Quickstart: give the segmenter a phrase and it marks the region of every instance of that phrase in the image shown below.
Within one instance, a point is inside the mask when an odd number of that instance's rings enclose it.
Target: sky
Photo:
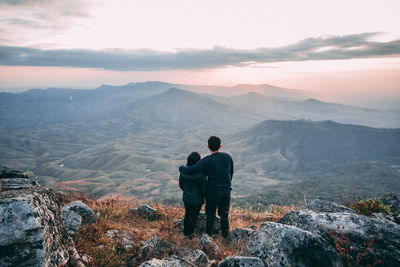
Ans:
[[[152,80],[201,85],[222,85],[231,86],[242,83],[260,84],[264,83],[314,92],[323,100],[360,103],[382,99],[400,100],[400,15],[400,0],[373,1],[369,0],[335,1],[308,0],[296,1],[250,0],[246,1],[228,0],[209,1],[179,0],[108,0],[0,0],[0,91],[14,92],[40,87],[95,88],[103,84],[119,85],[128,83]]]

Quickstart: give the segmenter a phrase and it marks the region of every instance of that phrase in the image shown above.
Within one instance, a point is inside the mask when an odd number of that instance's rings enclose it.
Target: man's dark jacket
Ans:
[[[206,189],[206,178],[203,173],[185,174],[181,173],[179,179],[179,185],[183,192],[183,202],[193,206],[200,206],[204,204],[204,200]]]
[[[230,155],[226,153],[221,152],[217,152],[203,158],[194,165],[192,166],[182,166],[178,169],[182,174],[186,174],[203,173],[208,177],[207,182],[207,194],[211,194],[223,192],[230,192],[232,188],[231,187],[231,182],[233,174],[234,169],[233,165],[233,161]]]

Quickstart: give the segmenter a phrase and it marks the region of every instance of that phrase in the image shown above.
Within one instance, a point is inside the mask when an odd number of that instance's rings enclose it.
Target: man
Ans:
[[[208,176],[206,199],[206,232],[208,235],[212,235],[216,211],[218,208],[218,214],[221,219],[221,231],[224,238],[228,237],[229,229],[229,221],[228,217],[229,213],[231,192],[231,182],[234,168],[233,165],[233,161],[230,155],[219,151],[221,144],[220,138],[216,136],[211,136],[208,140],[208,147],[211,153],[212,154],[205,157],[192,166],[180,166],[179,171],[184,174],[191,174],[201,172]]]

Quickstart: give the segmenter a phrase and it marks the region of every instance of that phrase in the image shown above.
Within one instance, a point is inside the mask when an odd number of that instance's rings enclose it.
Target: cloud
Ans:
[[[221,68],[232,66],[246,66],[254,64],[290,61],[325,60],[365,58],[389,56],[400,56],[400,39],[386,42],[375,42],[369,40],[380,33],[363,33],[350,35],[309,38],[288,46],[272,48],[242,49],[236,49],[221,47],[215,47],[211,49],[178,49],[172,53],[146,49],[134,50],[111,49],[107,50],[60,49],[46,50],[26,47],[6,46],[0,46],[0,64],[14,66],[55,66],[89,68],[95,68],[112,70],[139,71],[166,70],[191,69]]]
[[[56,17],[76,17],[89,16],[88,11],[93,4],[90,0],[67,0],[69,1],[61,0],[0,0],[0,9],[3,15],[7,15],[8,12],[13,11],[17,11],[22,14],[20,15],[40,18],[44,15]],[[23,19],[17,14],[19,13],[11,12],[18,17],[13,17],[13,19]]]
[[[9,10],[16,9],[20,10],[25,9],[27,10],[33,7],[38,8],[45,9],[50,8],[54,9],[59,9],[59,13],[74,14],[81,14],[84,9],[90,7],[90,2],[87,0],[67,0],[69,1],[61,0],[0,0],[0,9],[5,10]],[[64,8],[60,10],[59,8]]]
[[[0,0],[0,5],[16,6],[27,5],[32,4],[36,2],[46,2],[46,3],[50,1],[51,0]]]
[[[68,27],[64,25],[56,25],[58,24],[53,25],[48,23],[44,23],[43,21],[38,20],[22,19],[16,18],[14,19],[5,19],[2,21],[4,24],[18,26],[25,26],[30,28],[43,29],[58,29],[60,30],[65,29]]]
[[[83,22],[82,18],[91,18],[89,11],[95,5],[92,0],[4,0],[0,0],[0,28],[2,28],[2,38],[0,40],[0,44],[7,45],[13,45],[30,42],[32,38],[29,36],[43,36],[63,33],[76,27]]]

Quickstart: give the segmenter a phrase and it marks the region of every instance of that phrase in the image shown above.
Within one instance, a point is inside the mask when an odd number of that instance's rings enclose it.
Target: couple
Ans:
[[[215,136],[211,136],[208,140],[208,147],[211,154],[201,159],[200,153],[192,152],[187,159],[187,166],[181,166],[179,169],[180,173],[179,181],[179,185],[183,192],[183,200],[185,209],[184,226],[184,235],[189,238],[193,235],[196,225],[198,216],[205,197],[206,203],[206,233],[211,236],[213,232],[213,228],[216,211],[218,207],[218,214],[221,219],[221,231],[224,238],[228,237],[229,229],[229,221],[228,217],[230,205],[231,189],[231,182],[233,174],[233,162],[231,157],[228,153],[219,152],[221,145],[221,141],[219,137]]]

